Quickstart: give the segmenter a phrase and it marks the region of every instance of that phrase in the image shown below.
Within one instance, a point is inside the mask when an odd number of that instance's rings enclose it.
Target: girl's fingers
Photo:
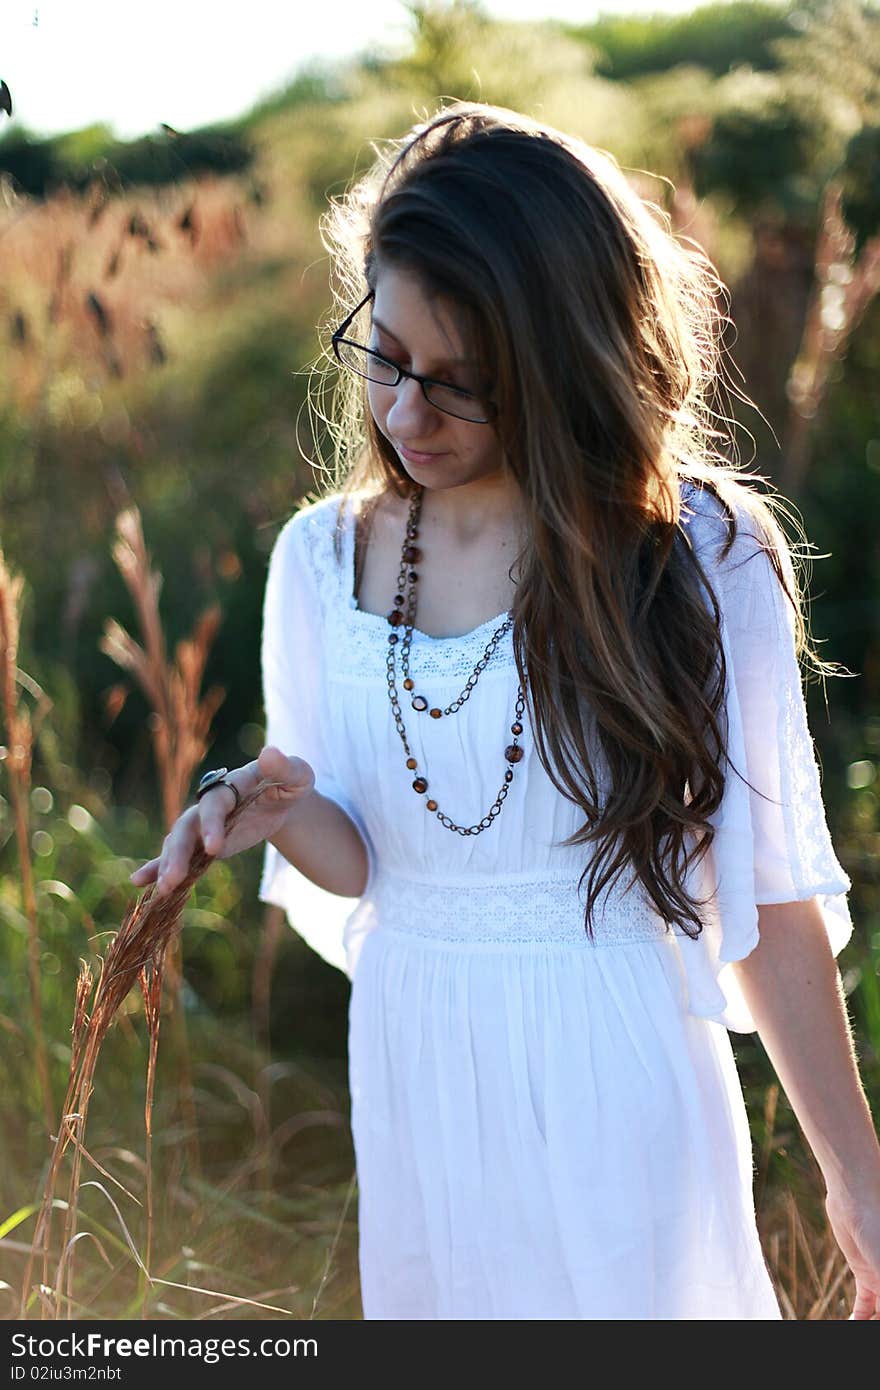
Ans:
[[[181,815],[164,841],[161,855],[138,867],[130,876],[130,881],[138,887],[154,882],[159,896],[173,888],[186,874],[194,850],[200,838],[207,853],[215,858],[221,854],[226,840],[226,818],[237,803],[230,788],[219,783]],[[266,776],[280,780],[291,776],[290,792],[294,794],[303,786],[303,770],[309,771],[308,765],[298,758],[289,759],[277,748],[271,747],[262,751],[260,759],[236,769],[226,779],[235,786],[240,797],[248,796]]]
[[[216,858],[222,849],[226,834],[226,818],[239,803],[234,792],[226,785],[221,783],[209,790],[196,804],[201,838],[206,852]],[[234,786],[240,800],[255,790],[261,779],[258,762],[254,761],[237,768],[226,776],[225,783]]]
[[[251,794],[265,777],[275,780],[293,778],[289,786],[280,788],[281,795],[294,794],[305,784],[304,771],[307,779],[309,769],[304,760],[297,758],[289,759],[278,749],[270,746],[262,751],[258,759],[235,770],[226,777],[225,782],[234,786],[240,798]],[[222,853],[226,837],[226,819],[238,803],[230,787],[221,783],[203,795],[198,805],[201,839],[207,853],[216,858]]]
[[[160,860],[155,858],[140,866],[130,875],[130,880],[137,885],[147,884],[154,881],[157,876],[158,867]]]
[[[218,855],[224,843],[226,830],[226,817],[238,803],[228,786],[219,785],[205,794],[199,804],[201,838],[206,851],[214,857]],[[228,776],[227,781],[234,784],[241,798],[246,794],[237,777]]]
[[[155,883],[156,896],[161,896],[173,888],[181,881],[187,872],[193,851],[202,832],[200,824],[200,806],[197,804],[187,809],[175,824],[164,841],[161,855],[138,867],[130,876],[131,882],[139,887]],[[227,802],[233,799],[231,793],[224,799],[209,792],[203,800],[222,801]],[[213,843],[208,843],[203,840],[207,852],[214,855],[217,851]],[[222,827],[224,823],[221,818],[221,845],[224,837]]]
[[[199,822],[199,807],[195,805],[186,810],[179,818],[166,837],[161,855],[158,861],[158,876],[156,880],[156,895],[161,896],[182,881],[187,872],[197,838]]]

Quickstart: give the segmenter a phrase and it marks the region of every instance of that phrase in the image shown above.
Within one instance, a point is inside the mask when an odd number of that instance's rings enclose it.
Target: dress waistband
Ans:
[[[558,943],[589,948],[661,939],[672,934],[684,935],[680,928],[667,929],[665,921],[645,899],[638,882],[628,890],[613,888],[601,894],[593,914],[593,940],[585,931],[585,887],[579,890],[578,880],[540,877],[512,881],[477,879],[471,884],[459,878],[453,882],[410,877],[379,867],[374,876],[369,896],[375,927],[431,941],[498,945]]]

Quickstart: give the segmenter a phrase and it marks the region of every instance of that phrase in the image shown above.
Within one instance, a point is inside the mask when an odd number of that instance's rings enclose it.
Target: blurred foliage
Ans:
[[[838,678],[826,684],[827,708],[819,682],[807,686],[810,720],[822,767],[824,796],[835,843],[853,881],[851,907],[857,933],[841,961],[866,1066],[866,1077],[875,1105],[880,1104],[880,751],[880,497],[880,404],[875,385],[880,376],[880,299],[876,299],[850,347],[845,364],[835,369],[825,410],[816,428],[815,462],[798,502],[815,555],[828,557],[813,561],[811,623],[824,657],[842,662],[855,678]]]
[[[829,157],[828,144],[829,126],[819,103],[791,102],[775,94],[750,106],[741,90],[732,94],[729,106],[717,112],[709,140],[695,151],[691,160],[695,189],[699,197],[720,192],[730,195],[739,211],[748,216],[772,210],[787,220],[815,221],[819,194],[828,174]]]
[[[98,124],[70,134],[51,137],[36,137],[19,127],[12,127],[0,140],[0,173],[12,179],[15,191],[36,198],[50,197],[63,188],[83,190],[95,176],[109,172],[116,190],[140,186],[161,185],[207,173],[226,175],[248,168],[253,156],[245,137],[237,128],[216,126],[188,132],[178,132],[167,126],[162,134],[145,136],[129,142],[116,141],[108,127]]]
[[[208,765],[243,763],[262,746],[258,645],[266,561],[278,529],[304,494],[325,485],[309,466],[327,443],[306,405],[308,374],[331,303],[317,220],[331,198],[373,160],[372,140],[400,133],[442,97],[474,97],[527,110],[610,151],[682,234],[701,240],[733,294],[737,361],[747,364],[745,387],[769,419],[735,402],[731,409],[753,471],[775,477],[788,379],[814,277],[813,251],[824,185],[840,177],[857,256],[879,229],[876,9],[847,0],[833,7],[806,0],[796,6],[709,5],[680,18],[603,17],[591,26],[498,24],[472,4],[411,4],[410,50],[305,69],[295,81],[225,128],[118,142],[100,125],[42,142],[13,127],[1,142],[3,264],[0,268],[0,507],[5,555],[28,579],[20,661],[54,700],[37,748],[32,837],[44,955],[44,988],[56,1093],[64,1082],[77,959],[98,954],[130,901],[129,870],[155,853],[162,833],[146,706],[136,690],[112,719],[105,698],[121,674],[97,646],[107,617],[135,627],[130,598],[110,556],[116,512],[134,499],[164,585],[160,607],[170,648],[214,600],[225,615],[204,679],[226,689]],[[829,722],[818,686],[807,692],[835,845],[854,882],[855,938],[842,960],[870,1096],[880,1100],[880,792],[880,310],[875,299],[831,373],[830,388],[813,429],[812,465],[796,501],[814,548],[812,628],[825,657],[842,661],[859,679],[828,682]],[[213,866],[194,894],[185,923],[187,1003],[197,1055],[205,1064],[229,1045],[242,1088],[255,1085],[248,1013],[264,910],[256,898],[261,858],[256,852]],[[7,807],[0,805],[0,1044],[8,1083],[0,1100],[0,1219],[22,1199],[15,1173],[37,1173],[44,1157],[27,1025],[21,1019],[26,944]],[[346,980],[286,931],[273,968],[271,1047],[328,1077],[325,1110],[344,1109]],[[139,1133],[146,1037],[135,1005],[106,1056],[107,1123],[120,1146]],[[298,1152],[317,1189],[325,1180],[338,1216],[350,1167],[346,1138],[315,1133]],[[206,1085],[203,1110],[216,1142],[215,1193],[250,1152],[246,1127],[223,1148],[228,1111]],[[736,1038],[757,1145],[765,1140],[761,1097],[773,1074],[756,1038]],[[809,1188],[809,1163],[789,1120],[768,1159],[772,1180]],[[313,1287],[333,1224],[324,1207],[303,1216],[307,1287]],[[284,1202],[300,1201],[282,1181],[265,1228],[280,1249]],[[181,1136],[168,1118],[169,1199],[180,1222],[174,1163]],[[216,1259],[230,1209],[219,1199],[206,1247]],[[169,1277],[184,1279],[188,1256],[167,1251]],[[255,1269],[266,1255],[254,1235]],[[294,1086],[286,1104],[307,1104]],[[348,1284],[340,1308],[357,1298]]]
[[[840,176],[849,191],[848,205],[858,237],[857,252],[880,225],[880,205],[875,168],[876,128],[880,120],[880,12],[851,0],[842,0],[832,9],[815,4],[815,17],[809,23],[806,10],[798,12],[804,28],[800,38],[781,40],[771,45],[785,65],[776,76],[735,70],[717,83],[715,107],[710,135],[689,152],[687,166],[699,197],[723,193],[744,217],[772,216],[814,227],[823,189],[831,176]]]
[[[262,126],[269,118],[285,114],[302,107],[329,104],[350,99],[348,76],[350,71],[356,72],[356,65],[351,70],[344,62],[333,62],[315,58],[303,64],[292,81],[286,83],[259,101],[235,123],[238,129],[245,131]]]
[[[856,254],[860,254],[869,238],[875,235],[880,221],[880,123],[862,128],[853,136],[846,149],[842,172],[843,196],[843,211],[847,223],[854,233]]]
[[[412,3],[405,6],[412,20],[412,42],[409,51],[400,59],[390,59],[380,65],[383,84],[398,85],[423,100],[427,93],[452,94],[459,99],[491,101],[495,104],[523,110],[543,101],[548,91],[557,92],[558,85],[588,78],[592,67],[592,56],[588,49],[564,35],[555,21],[528,25],[489,19],[479,4],[455,0],[450,5]]]
[[[602,15],[590,24],[564,25],[565,30],[596,51],[595,71],[621,82],[683,64],[696,65],[719,77],[735,66],[746,65],[758,70],[775,70],[781,61],[772,51],[771,42],[790,33],[797,26],[802,7],[735,1],[731,3],[701,5],[685,15]]]
[[[827,100],[829,93],[836,100],[841,121],[867,122],[880,116],[880,11],[875,0],[802,0],[791,17],[797,34],[775,40],[770,46],[787,71],[799,80],[804,91]]]

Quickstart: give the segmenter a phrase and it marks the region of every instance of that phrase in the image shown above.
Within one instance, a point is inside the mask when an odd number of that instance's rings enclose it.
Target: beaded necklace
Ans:
[[[422,551],[416,545],[424,488],[419,486],[412,494],[406,531],[403,543],[395,606],[388,615],[389,628],[387,666],[387,679],[392,710],[405,753],[407,769],[418,774],[418,764],[409,745],[402,717],[396,682],[396,649],[401,647],[404,690],[413,692],[415,684],[409,673],[409,654],[417,607],[417,572],[413,567],[422,559]],[[478,834],[489,827],[500,812],[513,780],[513,768],[525,755],[517,740],[523,731],[524,693],[521,683],[518,688],[514,722],[509,726],[514,740],[504,748],[504,756],[509,766],[504,775],[504,781],[491,808],[478,824],[469,827],[458,825],[443,812],[433,798],[426,800],[426,807],[449,830],[464,836]],[[432,707],[422,694],[414,694],[411,699],[411,708],[419,714],[427,712],[431,718],[438,719],[456,713],[467,700],[500,641],[513,626],[513,618],[511,614],[492,636],[460,695],[444,709]],[[427,792],[429,783],[425,775],[416,775],[412,783],[413,790],[421,796]],[[395,630],[404,627],[403,641]]]

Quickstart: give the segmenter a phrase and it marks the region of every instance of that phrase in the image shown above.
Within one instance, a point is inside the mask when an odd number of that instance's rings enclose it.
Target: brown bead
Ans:
[[[430,799],[426,802],[426,806],[429,811],[436,811],[438,808],[438,803],[435,801]]]
[[[523,730],[522,724],[516,722],[511,725],[511,732],[517,735],[522,734]]]
[[[524,752],[521,747],[511,744],[505,750],[505,757],[508,762],[517,763],[523,758]]]
[[[505,782],[510,783],[513,779],[513,771],[507,770],[504,775],[505,777]]]
[[[396,645],[399,641],[399,634],[393,633],[389,635],[388,641],[392,645]]]
[[[425,697],[421,696],[415,696],[412,701],[412,708],[418,711],[423,711],[428,708],[428,703]]]
[[[400,610],[394,609],[388,615],[388,621],[393,626],[400,626],[404,621],[404,615]]]
[[[413,788],[419,793],[424,793],[427,789],[428,784],[426,778],[419,777],[414,780],[412,784]]]
[[[442,710],[438,708],[431,708],[430,712],[430,716],[435,719],[439,719],[442,715]]]
[[[417,766],[417,759],[411,757],[406,760],[406,767],[411,770],[414,770]]]
[[[403,683],[405,690],[412,690],[414,687],[414,681],[410,678],[406,678]]]
[[[418,563],[422,557],[421,551],[417,546],[409,545],[403,549],[403,558],[406,563],[413,564]]]

